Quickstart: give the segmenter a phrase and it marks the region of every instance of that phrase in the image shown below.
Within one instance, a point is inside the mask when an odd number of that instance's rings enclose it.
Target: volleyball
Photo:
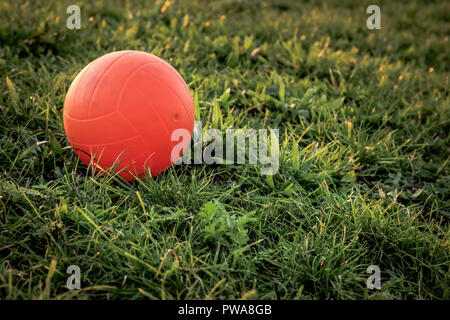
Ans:
[[[74,79],[66,95],[63,111],[63,119],[66,136],[75,153],[83,163],[104,174],[117,173],[127,181],[131,181],[139,177],[143,178],[146,174],[158,175],[172,165],[177,159],[171,159],[171,151],[175,145],[181,145],[183,151],[189,144],[189,140],[179,141],[172,141],[172,132],[177,129],[185,129],[192,135],[194,124],[194,110],[192,96],[183,78],[171,65],[154,55],[139,51],[127,50],[109,53],[89,63]]]

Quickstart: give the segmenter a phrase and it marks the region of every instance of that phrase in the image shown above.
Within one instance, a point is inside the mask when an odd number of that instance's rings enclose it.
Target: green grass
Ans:
[[[380,298],[405,299],[449,299],[450,250],[449,241],[450,192],[449,165],[449,84],[449,2],[381,1],[382,30],[367,30],[366,25],[368,1],[327,1],[325,5],[288,1],[231,0],[230,1],[174,1],[161,13],[165,1],[139,1],[104,5],[99,1],[75,2],[81,6],[82,30],[66,29],[66,8],[72,1],[0,1],[0,299],[147,299],[357,299]],[[76,74],[89,62],[108,52],[127,49],[143,50],[160,56],[178,69],[188,84],[198,107],[197,118],[207,126],[221,128],[280,128],[280,171],[272,177],[262,176],[254,165],[179,165],[155,178],[127,184],[116,177],[102,177],[93,174],[75,157],[65,137],[61,115],[65,94]],[[68,265],[81,266],[82,291],[66,290]],[[374,264],[381,268],[382,290],[366,289],[367,267]],[[212,113],[214,104],[220,107],[222,123]]]

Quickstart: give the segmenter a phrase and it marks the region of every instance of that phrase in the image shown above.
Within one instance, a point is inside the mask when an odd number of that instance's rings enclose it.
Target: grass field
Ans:
[[[450,3],[443,1],[380,1],[382,30],[367,30],[366,25],[368,1],[334,1],[320,2],[239,0],[209,1],[114,1],[107,5],[97,1],[0,1],[0,299],[438,299],[449,299],[450,265],[449,224],[450,210],[449,121]],[[116,177],[99,177],[78,161],[65,137],[61,113],[67,89],[77,73],[89,62],[108,52],[127,49],[141,50],[155,54],[172,64],[185,79],[195,100],[196,118],[212,128],[279,128],[280,166],[278,174],[263,177],[256,165],[187,165],[174,167],[155,178],[128,183]],[[66,7],[77,3],[81,9],[81,30],[66,29]],[[379,265],[383,288],[371,291],[366,285],[368,265]],[[82,290],[67,290],[67,266],[80,266]]]

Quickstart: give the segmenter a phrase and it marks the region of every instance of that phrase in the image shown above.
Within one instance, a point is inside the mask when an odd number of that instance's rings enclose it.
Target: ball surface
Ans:
[[[110,53],[98,58],[86,66],[74,79],[66,95],[63,111],[64,126],[67,138],[75,153],[86,165],[94,167],[97,171],[117,173],[128,181],[134,180],[136,176],[143,177],[150,171],[152,175],[157,175],[172,165],[171,151],[174,146],[181,143],[183,151],[190,141],[171,141],[172,132],[176,129],[186,129],[192,134],[194,123],[194,110],[192,97],[184,80],[174,68],[163,60],[151,54],[138,51],[127,50]]]

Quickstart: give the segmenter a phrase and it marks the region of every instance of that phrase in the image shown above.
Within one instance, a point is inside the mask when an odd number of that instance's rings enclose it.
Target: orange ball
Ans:
[[[174,146],[181,143],[183,151],[188,145],[189,141],[171,141],[172,132],[176,129],[186,129],[192,134],[194,123],[194,110],[192,97],[184,80],[174,68],[163,60],[151,54],[138,51],[126,50],[107,54],[91,62],[76,76],[66,95],[63,113],[64,127],[68,140],[77,156],[88,166],[93,166],[97,171],[117,173],[128,181],[134,180],[136,176],[144,177],[150,169],[152,175],[157,175],[172,165],[171,152]]]

